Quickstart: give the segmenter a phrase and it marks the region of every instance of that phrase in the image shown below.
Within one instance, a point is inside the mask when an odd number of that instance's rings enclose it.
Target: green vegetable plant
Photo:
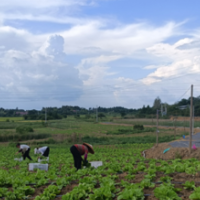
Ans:
[[[94,190],[94,185],[92,184],[82,183],[78,185],[79,186],[74,187],[72,191],[62,196],[62,200],[71,200],[82,199],[86,199],[91,191]]]
[[[5,196],[5,195],[8,190],[7,188],[2,188],[4,187],[1,188],[0,186],[0,198]]]
[[[128,180],[133,180],[135,177],[135,175],[128,174],[128,175],[124,177]]]
[[[148,179],[144,179],[140,182],[140,186],[143,188],[151,188],[155,187],[155,184],[150,181],[152,180]]]
[[[128,186],[121,192],[120,191],[118,198],[117,196],[117,200],[144,200],[144,197],[143,188],[139,187],[140,186],[136,184],[132,184]]]
[[[185,189],[189,189],[187,190],[194,189],[195,189],[195,182],[193,181],[189,182],[191,181],[187,181],[183,184],[184,188]]]
[[[60,191],[58,187],[54,185],[51,185],[47,187],[41,195],[36,197],[35,200],[53,200],[56,196],[56,195],[60,193]]]
[[[190,200],[200,200],[200,187],[196,187],[194,190],[194,191],[189,197]]]
[[[172,177],[166,176],[162,177],[159,179],[163,182],[170,182],[172,179]]]
[[[155,188],[154,192],[154,196],[160,200],[181,200],[181,199],[174,190],[176,189],[174,188],[170,185],[162,185],[164,184],[160,185],[160,187]]]

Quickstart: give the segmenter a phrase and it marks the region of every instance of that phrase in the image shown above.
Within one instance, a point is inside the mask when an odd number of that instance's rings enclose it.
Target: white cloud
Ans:
[[[175,78],[178,76],[185,76],[188,74],[192,74],[199,73],[200,72],[199,55],[200,51],[200,47],[195,46],[195,48],[191,48],[191,44],[193,44],[197,39],[193,37],[194,38],[184,38],[179,40],[173,44],[161,43],[156,44],[151,47],[147,48],[147,52],[157,57],[159,57],[163,59],[164,63],[168,62],[167,64],[161,65],[155,65],[147,66],[143,69],[151,69],[156,68],[155,72],[149,74],[146,78],[142,79],[143,84],[151,84],[155,82],[162,82],[162,80]],[[183,83],[185,79],[183,78]],[[191,82],[193,82],[191,77]]]
[[[80,12],[80,8],[84,6],[94,6],[100,0],[56,0],[58,1],[50,0],[37,0],[33,1],[29,0],[7,0],[9,1],[5,1],[1,2],[0,7],[0,24],[4,22],[6,20],[19,20],[44,21],[61,23],[68,24],[82,24],[90,21],[92,20],[86,17],[76,17],[72,15],[79,13]]]
[[[145,66],[144,69],[155,69],[160,67],[161,66],[153,65],[147,65],[149,66]]]
[[[52,99],[61,100],[72,101],[81,96],[81,90],[82,82],[78,76],[78,71],[74,67],[67,64],[61,61],[62,60],[57,61],[57,59],[60,55],[65,56],[63,52],[63,45],[61,36],[51,36],[48,42],[49,46],[46,50],[46,56],[37,51],[30,53],[23,52],[18,50],[9,50],[4,52],[0,59],[0,69],[1,73],[0,84],[1,92],[3,92],[3,95],[1,95],[1,99],[9,101],[10,100],[18,99],[25,100],[46,100]]]
[[[35,35],[24,29],[19,29],[7,26],[0,25],[0,91],[2,92],[1,99],[9,100],[4,105],[11,100],[34,100],[34,105],[29,105],[29,109],[37,105],[44,106],[42,101],[48,101],[50,106],[59,106],[63,104],[76,104],[82,106],[113,106],[140,107],[144,104],[151,104],[156,96],[160,96],[169,95],[164,99],[171,101],[179,96],[179,93],[171,92],[174,85],[182,87],[186,83],[196,80],[197,75],[189,77],[185,75],[184,79],[176,79],[167,84],[163,80],[174,78],[180,75],[195,72],[200,70],[199,61],[200,48],[193,43],[199,40],[197,36],[183,38],[172,44],[167,43],[166,40],[175,35],[179,34],[179,28],[180,24],[173,22],[166,23],[161,26],[154,26],[147,23],[117,24],[112,24],[113,29],[109,27],[110,20],[106,19],[97,19],[75,17],[67,14],[62,17],[58,17],[59,7],[63,6],[69,8],[77,6],[80,1],[57,1],[42,1],[37,12],[38,1],[24,3],[15,1],[12,8],[10,5],[11,1],[5,2],[0,8],[1,15],[5,19],[22,19],[47,21],[72,24],[71,28],[67,27],[64,31],[53,34],[41,34]],[[143,69],[156,70],[139,81],[131,78],[132,74],[127,74],[123,72],[123,66],[117,75],[114,64],[111,68],[110,62],[116,62],[120,59],[133,58],[141,60],[148,58],[152,63],[145,65],[138,65]],[[76,64],[69,64],[70,55],[76,59]],[[18,2],[17,12],[10,12]],[[93,2],[91,1],[83,1],[81,6]],[[55,12],[51,12],[53,8],[58,8]],[[22,11],[27,8],[27,13]],[[17,105],[14,101],[13,105]],[[159,65],[157,61],[159,58]]]
[[[87,4],[91,2],[92,1],[86,0],[80,0],[82,1],[76,0],[55,0],[57,1],[51,0],[37,0],[33,1],[29,0],[9,0],[5,1],[2,1],[0,7],[1,8],[19,7],[32,8],[46,8],[50,7],[65,6],[80,5],[82,6]]]
[[[158,43],[162,41],[176,33],[177,24],[173,23],[169,23],[160,27],[149,26],[145,23],[137,24],[133,24],[121,26],[111,29],[105,28],[105,24],[100,22],[87,23],[89,24],[74,26],[68,30],[60,33],[65,39],[67,45],[64,50],[68,53],[77,53],[84,48],[92,46],[93,47],[102,49],[104,51],[108,51],[112,53],[117,54],[132,56],[136,51],[144,49],[150,47],[156,43]]]

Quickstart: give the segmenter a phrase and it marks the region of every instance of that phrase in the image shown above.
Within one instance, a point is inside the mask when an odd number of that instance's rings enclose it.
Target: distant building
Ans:
[[[17,112],[14,114],[22,116],[24,115],[27,115],[29,113],[27,112]]]

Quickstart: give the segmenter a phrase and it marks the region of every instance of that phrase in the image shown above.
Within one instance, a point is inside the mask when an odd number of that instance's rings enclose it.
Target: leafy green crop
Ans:
[[[181,199],[174,190],[174,188],[170,186],[166,185],[162,185],[164,184],[160,185],[160,187],[155,188],[154,192],[154,196],[160,200],[181,200]]]
[[[194,200],[200,200],[200,187],[196,187],[198,188],[195,188],[193,193],[189,196],[189,199]]]
[[[127,144],[125,145],[119,145],[95,147],[95,154],[87,156],[90,161],[96,161],[100,160],[103,162],[103,166],[97,168],[87,167],[77,171],[73,164],[73,158],[69,151],[66,151],[66,148],[58,147],[53,146],[49,163],[49,171],[43,171],[39,169],[32,172],[28,171],[29,160],[18,162],[14,161],[12,154],[17,149],[9,148],[1,147],[0,148],[4,153],[0,155],[0,197],[4,197],[8,200],[19,200],[35,196],[35,188],[45,186],[41,194],[34,198],[37,200],[52,200],[66,188],[71,190],[61,197],[64,200],[82,200],[86,199],[99,200],[111,200],[115,199],[122,200],[144,200],[144,189],[149,188],[153,191],[156,198],[163,200],[180,199],[177,193],[181,191],[181,189],[177,188],[171,183],[172,179],[170,174],[173,173],[179,172],[191,175],[191,178],[200,168],[200,161],[196,159],[186,159],[188,160],[176,159],[172,160],[146,159],[141,156],[142,151],[151,146],[150,144]],[[186,181],[183,185],[184,189],[194,189],[194,192],[189,196],[193,199],[200,199],[199,197],[200,189],[196,188],[195,187],[194,181]],[[151,183],[160,179],[164,183],[161,185]],[[37,155],[30,155],[35,160],[37,159]],[[141,180],[138,184],[138,177]],[[153,192],[150,191],[151,197]],[[74,187],[71,189],[69,185]]]
[[[193,181],[189,182],[191,181],[186,181],[184,185],[183,183],[184,189],[194,189],[195,187],[195,182]]]
[[[135,184],[132,184],[128,186],[121,192],[120,192],[118,197],[117,200],[143,200],[144,198],[144,196],[143,189],[139,187],[139,186]]]

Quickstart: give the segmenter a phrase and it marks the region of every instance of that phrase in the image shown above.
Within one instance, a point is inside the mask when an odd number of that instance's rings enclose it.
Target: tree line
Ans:
[[[44,107],[40,110],[34,110],[36,109],[29,110],[17,109],[19,108],[13,109],[8,109],[0,108],[0,117],[12,117],[23,116],[25,120],[45,120],[45,112],[48,120],[55,119],[60,119],[65,118],[72,115],[76,118],[78,118],[82,115],[85,115],[86,118],[90,118],[91,116],[96,114],[96,109],[98,109],[98,116],[101,118],[108,116],[116,117],[120,115],[123,118],[151,118],[155,117],[158,109],[159,115],[164,118],[168,118],[171,116],[189,116],[190,112],[190,98],[181,100],[171,105],[167,103],[163,103],[158,96],[154,101],[152,105],[143,106],[142,108],[134,109],[133,108],[129,109],[121,106],[105,108],[106,107],[101,107],[95,108],[91,107],[88,109],[82,107],[76,106],[70,106],[66,105],[59,108],[55,107],[50,107],[44,108]],[[193,102],[194,106],[195,116],[200,116],[200,96],[196,97],[193,97]],[[167,110],[168,111],[161,114],[161,108],[163,104],[163,111]]]

